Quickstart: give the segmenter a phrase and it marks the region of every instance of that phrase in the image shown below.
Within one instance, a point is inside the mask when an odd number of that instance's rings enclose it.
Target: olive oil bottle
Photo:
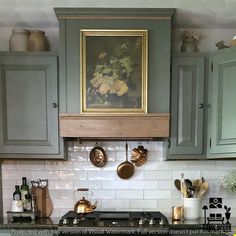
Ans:
[[[26,195],[30,194],[29,193],[29,185],[28,187],[26,177],[22,177],[21,193],[21,197],[23,205],[23,208],[25,212],[27,209],[27,203],[28,199],[26,199]]]

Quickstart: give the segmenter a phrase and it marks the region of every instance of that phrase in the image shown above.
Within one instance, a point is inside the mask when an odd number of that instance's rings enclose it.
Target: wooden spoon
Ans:
[[[181,183],[179,179],[175,179],[174,183],[176,188],[177,188],[177,190],[181,191]]]
[[[198,192],[197,193],[197,198],[203,197],[201,196],[207,191],[208,187],[208,182],[203,182],[201,185],[201,186]]]

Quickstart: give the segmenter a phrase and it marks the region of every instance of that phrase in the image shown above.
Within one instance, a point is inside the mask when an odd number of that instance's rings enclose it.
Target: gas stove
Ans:
[[[160,212],[122,212],[100,211],[95,211],[91,213],[87,214],[78,214],[72,211],[68,211],[61,219],[59,223],[59,235],[78,235],[82,234],[87,235],[91,234],[95,235],[108,234],[112,235],[123,234],[138,234],[145,235],[149,234],[162,235],[168,235],[168,221],[166,217]]]

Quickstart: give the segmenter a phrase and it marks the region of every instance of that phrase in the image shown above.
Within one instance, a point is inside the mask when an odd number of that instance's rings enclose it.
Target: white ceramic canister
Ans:
[[[29,41],[29,50],[32,51],[46,51],[46,46],[47,42],[46,41],[45,32],[40,30],[33,30],[30,32]]]
[[[28,49],[28,40],[30,31],[26,29],[12,29],[12,33],[9,39],[9,50],[12,51],[27,51]]]
[[[184,219],[189,220],[197,220],[200,216],[200,198],[184,198]]]

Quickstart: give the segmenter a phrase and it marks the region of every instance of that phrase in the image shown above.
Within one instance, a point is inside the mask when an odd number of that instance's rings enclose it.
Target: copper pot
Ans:
[[[95,208],[96,210],[97,205],[97,201],[93,204],[83,196],[79,201],[77,201],[74,207],[74,212],[79,213],[91,213]],[[75,198],[75,194],[79,191],[86,191],[91,193],[91,198],[93,195],[92,191],[91,190],[90,192],[88,188],[78,188],[80,189],[76,189],[78,190],[74,192],[74,196]]]

